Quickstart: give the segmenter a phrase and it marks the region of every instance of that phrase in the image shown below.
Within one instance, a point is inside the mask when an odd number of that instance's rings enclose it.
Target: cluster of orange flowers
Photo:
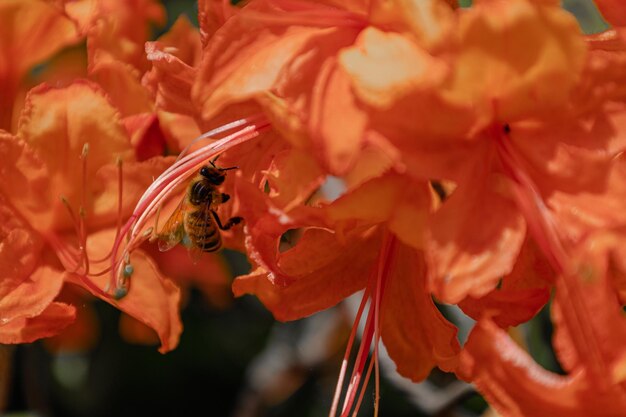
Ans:
[[[0,3],[1,100],[0,107],[0,214],[0,343],[21,343],[57,334],[76,319],[76,307],[67,303],[66,288],[79,285],[157,331],[163,352],[175,347],[179,334],[180,277],[186,255],[157,254],[147,241],[160,234],[155,218],[169,212],[191,177],[218,154],[220,166],[238,166],[222,186],[232,199],[219,207],[220,217],[242,216],[245,224],[223,234],[227,246],[246,251],[254,270],[233,282],[234,295],[255,294],[279,320],[296,320],[329,307],[360,290],[365,290],[357,321],[365,314],[363,335],[346,391],[342,392],[355,325],[330,415],[345,415],[358,408],[365,384],[376,364],[381,339],[401,374],[419,382],[436,366],[473,383],[503,416],[621,416],[626,408],[626,164],[626,5],[616,0],[595,1],[612,29],[598,35],[583,35],[575,19],[554,0],[479,0],[466,10],[446,0],[364,0],[358,1],[252,0],[236,7],[222,1],[199,0],[199,32],[182,18],[156,42],[146,42],[150,25],[163,21],[163,8],[149,0],[89,0],[75,1],[11,0]],[[566,376],[545,371],[507,335],[507,329],[530,320],[551,299],[555,349]],[[456,327],[444,318],[432,299],[457,306],[477,321],[465,346],[458,344]],[[195,267],[205,285],[215,285],[224,275],[215,258]],[[325,202],[317,192],[330,176],[338,177],[345,190],[335,201]],[[40,72],[29,73],[33,65],[55,56]],[[299,238],[286,249],[280,245],[287,233]],[[86,40],[86,51],[67,47]],[[162,155],[180,152],[178,160]]]

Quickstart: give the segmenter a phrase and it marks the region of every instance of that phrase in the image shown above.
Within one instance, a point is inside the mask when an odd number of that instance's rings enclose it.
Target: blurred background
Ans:
[[[88,299],[76,305],[89,316],[90,329],[76,328],[72,337],[83,338],[81,343],[53,340],[18,346],[0,346],[0,410],[4,409],[7,416],[65,416],[72,417],[200,415],[234,417],[271,416],[327,416],[349,333],[360,298],[359,294],[341,305],[310,318],[293,323],[277,323],[256,299],[248,296],[233,300],[227,281],[208,290],[191,287],[182,310],[184,329],[178,348],[165,355],[158,353],[156,345],[134,344],[132,324],[110,305]],[[471,386],[456,380],[454,376],[435,370],[423,384],[414,384],[396,374],[394,365],[383,353],[380,416],[466,416],[495,415]],[[513,336],[528,348],[532,356],[547,369],[562,373],[550,346],[551,330],[548,304],[531,322],[512,330]],[[599,32],[607,27],[588,0],[565,0],[562,5],[575,14],[586,33]],[[166,31],[181,13],[197,24],[197,6],[193,0],[164,1],[168,12],[168,25],[155,32],[155,37]],[[235,252],[223,251],[230,276],[245,274],[249,267],[244,256]],[[445,315],[460,327],[459,337],[464,341],[473,323],[458,310],[440,306]],[[371,383],[359,415],[373,416],[373,392]],[[470,7],[471,1],[461,0],[463,7]],[[151,338],[139,337],[144,342]]]

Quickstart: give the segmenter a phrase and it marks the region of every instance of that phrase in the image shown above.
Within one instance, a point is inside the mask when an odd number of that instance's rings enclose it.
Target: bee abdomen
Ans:
[[[191,227],[188,231],[189,236],[194,245],[204,251],[209,252],[218,250],[221,246],[221,235],[217,229],[216,225],[211,221],[207,221],[206,223],[196,223],[192,229]]]

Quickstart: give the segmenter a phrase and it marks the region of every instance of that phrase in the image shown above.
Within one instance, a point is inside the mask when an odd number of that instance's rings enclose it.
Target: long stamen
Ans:
[[[129,258],[130,252],[149,237],[142,231],[149,218],[153,216],[166,199],[170,197],[177,187],[194,174],[198,166],[205,163],[216,155],[234,146],[245,142],[257,137],[260,133],[270,127],[269,121],[258,116],[237,121],[205,133],[202,138],[210,137],[240,127],[238,131],[216,141],[189,154],[177,161],[155,180],[141,197],[129,219],[123,227],[113,243],[112,250],[111,278],[107,287],[107,291],[111,289],[121,297],[127,292],[130,277],[133,273]],[[123,240],[127,240],[119,257]]]
[[[57,252],[64,255],[64,266],[66,270],[72,273],[78,273],[83,266],[85,261],[82,248],[79,246],[77,254],[70,254],[68,248],[57,239],[56,243]],[[72,223],[79,242],[81,241],[81,235],[83,228],[67,199],[65,196],[60,196],[60,200],[66,209]],[[50,236],[51,239],[55,239],[57,236]]]
[[[79,241],[80,249],[82,253],[82,260],[84,264],[85,274],[89,274],[89,260],[87,252],[87,237],[85,225],[86,211],[85,213],[87,188],[87,157],[89,150],[89,143],[84,143],[81,155],[82,164],[81,171],[81,191],[79,213],[79,226],[80,232],[78,237]]]
[[[371,302],[359,350],[342,407],[341,417],[348,417],[352,408],[358,392],[366,389],[372,370],[367,371],[364,379],[362,379],[370,348],[374,342],[374,351],[370,363],[370,369],[373,363],[376,374],[376,387],[375,414],[378,414],[379,379],[378,346],[380,339],[380,308],[387,281],[394,261],[397,243],[395,238],[388,233],[383,239],[376,268],[372,277],[369,282],[368,287],[374,289],[373,294],[369,296]],[[353,414],[357,413],[361,403],[358,399]]]
[[[353,411],[352,417],[357,417],[358,412],[362,403],[363,398],[366,391],[367,386],[364,384],[363,386],[362,384],[355,408],[354,413]],[[370,360],[368,368],[365,376],[365,380],[368,381],[370,378],[372,370],[374,367],[374,361]],[[375,409],[377,413],[377,405],[375,405]]]
[[[118,185],[117,208],[116,231],[114,242],[119,238],[120,233],[122,224],[123,196],[123,162],[120,156],[116,159],[116,163],[118,174]],[[107,254],[101,258],[91,259],[91,262],[95,263],[99,263],[109,259],[112,255],[112,247]],[[96,276],[103,275],[98,273]],[[108,267],[107,270],[111,270]]]
[[[365,290],[354,322],[352,328],[344,356],[339,376],[334,395],[329,417],[335,417],[342,388],[352,347],[357,334],[358,326],[362,317],[362,314],[369,298],[369,287],[365,289]]]

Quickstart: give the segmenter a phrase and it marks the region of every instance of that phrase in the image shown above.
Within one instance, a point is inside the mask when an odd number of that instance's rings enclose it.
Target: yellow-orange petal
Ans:
[[[92,200],[91,190],[94,185],[92,180],[101,166],[114,163],[119,158],[126,160],[133,158],[129,138],[116,110],[111,106],[103,92],[93,84],[79,81],[65,88],[57,89],[44,85],[34,88],[28,95],[16,137],[1,137],[3,144],[0,151],[7,156],[3,180],[0,184],[3,192],[34,228],[40,231],[71,227],[70,218],[59,197],[64,196],[76,211],[80,204],[83,187],[82,163],[81,158],[85,144],[89,144],[85,176],[86,182],[85,208],[89,213]]]
[[[343,70],[349,75],[351,84],[359,98],[367,104],[379,109],[387,109],[403,97],[431,90],[441,85],[448,73],[448,66],[441,60],[432,56],[410,38],[391,32],[384,32],[376,28],[370,27],[361,32],[354,45],[341,51],[339,55],[339,62]]]
[[[383,27],[392,27],[396,30],[414,38],[428,47],[433,47],[445,42],[449,31],[453,28],[454,21],[453,10],[448,1],[436,0],[374,0],[369,5],[369,19],[375,25]]]
[[[324,177],[320,168],[311,155],[303,151],[296,149],[285,150],[275,155],[269,168],[266,172],[266,176],[270,190],[269,195],[277,206],[284,210],[289,210],[299,204],[303,204],[317,188],[322,184]]]
[[[428,376],[433,367],[438,366],[447,371],[452,371],[456,368],[460,346],[456,336],[457,330],[455,326],[446,320],[436,307],[426,286],[426,268],[422,253],[410,247],[400,244],[386,286],[381,306],[382,312],[381,331],[382,339],[400,374],[415,381],[420,381]]]
[[[507,122],[554,109],[566,103],[582,72],[586,54],[586,46],[577,23],[573,16],[559,7],[534,4],[525,0],[491,1],[485,4],[479,4],[460,15],[458,32],[459,50],[454,63],[452,79],[443,95],[453,102],[473,103],[477,118],[486,122],[494,119],[501,122]]]
[[[385,223],[390,230],[404,243],[419,249],[423,248],[427,221],[431,205],[431,196],[427,184],[423,182],[415,182],[402,175],[390,173],[366,182],[345,194],[328,206],[327,211],[330,218],[337,223],[336,229],[342,230],[344,226],[350,227],[350,222],[359,222],[363,224],[370,224]]]
[[[93,58],[89,68],[89,75],[91,79],[95,81],[104,89],[115,108],[124,116],[128,116],[140,113],[150,112],[154,110],[154,105],[149,93],[141,83],[141,73],[130,64],[117,60],[113,60],[98,58]]]
[[[308,117],[308,127],[313,149],[317,153],[321,164],[327,167],[328,172],[334,175],[343,175],[354,163],[363,146],[366,125],[368,120],[366,111],[360,107],[353,93],[349,77],[340,69],[336,59],[331,58],[326,60],[320,68],[311,92],[311,102]]]

